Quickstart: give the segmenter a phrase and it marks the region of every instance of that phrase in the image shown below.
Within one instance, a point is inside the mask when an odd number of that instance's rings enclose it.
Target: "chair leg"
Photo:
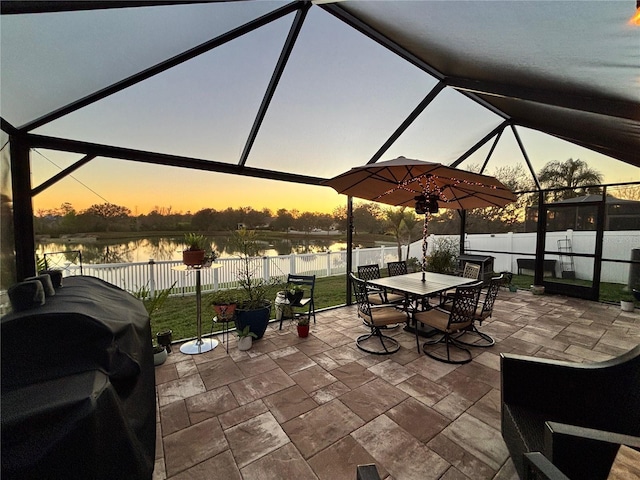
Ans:
[[[468,329],[464,331],[458,336],[455,339],[457,343],[468,346],[484,348],[488,348],[495,345],[495,340],[489,335],[479,331],[474,322]],[[477,335],[481,340],[477,342],[472,343],[461,340],[466,334]]]
[[[399,342],[393,338],[382,333],[379,327],[372,326],[370,333],[357,337],[356,344],[359,349],[371,354],[382,355],[386,355],[394,353],[398,351],[400,347]],[[363,343],[373,337],[378,338],[382,346],[382,350],[373,350],[364,346]]]
[[[464,364],[469,363],[472,359],[471,352],[466,348],[465,348],[455,339],[448,333],[444,333],[441,338],[425,342],[422,347],[422,351],[428,356],[438,361],[451,364]],[[446,350],[446,358],[431,351],[426,347],[439,344],[444,342]],[[451,354],[451,348],[455,348],[463,352],[463,359],[459,360],[452,359]]]

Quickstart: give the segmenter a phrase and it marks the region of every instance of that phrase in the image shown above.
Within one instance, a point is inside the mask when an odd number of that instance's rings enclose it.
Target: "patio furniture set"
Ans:
[[[478,265],[466,264],[463,277],[430,272],[407,273],[406,266],[402,267],[400,262],[393,262],[389,269],[390,275],[382,278],[377,265],[358,266],[358,276],[352,274],[351,278],[358,306],[358,314],[370,329],[370,333],[359,337],[356,341],[358,348],[369,353],[380,354],[393,354],[400,348],[398,339],[384,333],[391,327],[404,323],[405,329],[415,334],[417,348],[430,357],[442,362],[455,364],[468,363],[472,357],[468,346],[489,347],[496,343],[490,336],[478,330],[477,325],[491,315],[494,302],[502,281],[501,275],[490,280],[487,291],[483,293],[483,282],[477,280],[480,269]],[[420,336],[435,337],[427,340],[420,347]],[[472,341],[462,339],[466,334],[478,337]],[[434,297],[439,302],[433,306],[430,302]]]

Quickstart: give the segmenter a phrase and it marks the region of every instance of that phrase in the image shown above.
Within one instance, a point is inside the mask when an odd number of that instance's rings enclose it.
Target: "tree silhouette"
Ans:
[[[555,188],[566,187],[568,189],[552,193],[552,197],[557,200],[575,197],[585,195],[589,193],[599,193],[601,188],[585,188],[589,185],[598,185],[602,182],[603,177],[601,173],[589,167],[585,162],[578,159],[574,160],[571,158],[563,162],[555,161],[550,162],[543,166],[538,175],[539,181],[542,186],[548,188]]]

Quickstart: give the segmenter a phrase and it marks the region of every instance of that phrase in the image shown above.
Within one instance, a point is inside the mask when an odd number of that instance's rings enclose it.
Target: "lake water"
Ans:
[[[118,263],[147,262],[150,258],[157,261],[168,260],[181,260],[183,247],[182,236],[173,238],[169,237],[156,237],[132,239],[114,239],[102,240],[72,238],[67,241],[59,239],[44,239],[36,243],[37,253],[40,258],[46,253],[81,250],[83,263]],[[286,239],[266,239],[262,242],[264,247],[262,254],[267,256],[286,255],[293,253],[313,253],[346,250],[346,243],[329,238],[325,239],[313,238],[306,239],[302,238]],[[234,256],[234,252],[227,250],[227,237],[212,237],[213,245],[222,258]]]

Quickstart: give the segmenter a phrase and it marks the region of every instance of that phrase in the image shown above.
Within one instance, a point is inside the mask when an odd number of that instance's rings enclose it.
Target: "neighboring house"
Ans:
[[[595,194],[567,199],[546,205],[549,209],[547,231],[558,231],[570,229],[578,231],[590,231],[596,229],[596,221],[597,207],[593,205],[584,205],[584,203],[600,201],[601,196]],[[619,199],[612,196],[606,196],[605,231],[640,230],[640,201]],[[536,231],[538,206],[527,207],[525,226],[525,231],[529,232]]]

